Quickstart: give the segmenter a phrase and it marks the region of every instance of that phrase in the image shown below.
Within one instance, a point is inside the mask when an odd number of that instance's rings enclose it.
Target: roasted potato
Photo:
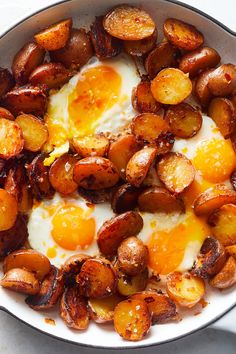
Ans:
[[[190,308],[197,304],[203,297],[205,293],[205,286],[204,282],[201,278],[193,276],[189,273],[172,272],[168,275],[166,284],[169,297],[179,305],[183,307],[187,307]]]
[[[64,195],[68,195],[76,191],[78,186],[76,182],[73,179],[73,169],[77,161],[77,158],[72,155],[68,154],[65,154],[60,157],[51,165],[49,173],[49,180],[53,188],[58,192]]]
[[[220,242],[216,239],[210,236],[205,239],[192,269],[191,272],[193,275],[198,276],[202,278],[208,278],[218,273],[223,266],[226,260],[226,256],[224,248]]]
[[[108,297],[100,299],[89,299],[88,303],[89,307],[89,312],[91,317],[95,322],[100,323],[109,322],[113,320],[114,316],[114,310],[117,304],[122,301],[122,297],[116,294],[115,294]]]
[[[38,44],[34,42],[29,42],[24,45],[15,56],[13,60],[12,67],[12,72],[14,76],[16,83],[20,85],[25,85],[28,81],[29,77],[33,70],[37,68],[38,66],[42,64],[45,56],[45,51],[43,47],[42,47]]]
[[[119,335],[123,338],[127,340],[134,341],[138,341],[144,338],[150,328],[151,324],[151,317],[146,302],[142,300],[132,299],[128,299],[121,302],[115,307],[114,314],[114,325],[115,329]]]
[[[132,95],[132,104],[134,109],[140,113],[157,113],[161,108],[161,104],[155,100],[152,94],[151,89],[151,85],[150,81],[146,80],[142,80],[133,90]]]
[[[132,185],[136,187],[140,186],[144,180],[156,156],[157,150],[153,147],[144,147],[144,148],[135,153],[131,158],[128,163],[126,169],[126,180]]]
[[[4,118],[0,118],[0,129],[1,133],[0,150],[0,157],[7,160],[18,155],[22,150],[24,146],[24,141],[23,137],[22,130],[18,123]]]
[[[158,212],[170,213],[175,212],[184,212],[185,209],[183,201],[172,194],[166,189],[162,187],[156,186],[151,186],[143,191],[139,196],[138,201],[138,206],[141,211],[153,213]]]
[[[218,274],[215,275],[210,281],[210,285],[216,288],[223,289],[228,288],[232,286],[236,283],[236,261],[234,257],[230,256],[223,267]]]
[[[29,295],[34,295],[38,293],[40,288],[38,279],[36,277],[33,273],[27,270],[19,268],[13,268],[6,272],[3,278],[1,279],[0,284],[3,287],[9,290],[13,290],[13,291]]]
[[[14,120],[15,118],[10,111],[5,108],[1,107],[0,108],[0,118],[6,118],[4,119]]]
[[[17,216],[17,210],[18,212],[16,198],[9,193],[5,190],[0,188],[0,231],[4,231],[9,229],[12,228],[16,220]]]
[[[26,180],[25,171],[23,165],[19,163],[15,163],[8,171],[4,182],[4,189],[13,196],[14,196],[18,204],[18,205],[22,198],[22,189],[25,184],[26,184]]]
[[[96,190],[89,190],[82,188],[83,187],[78,188],[78,191],[79,195],[90,203],[93,204],[98,204],[111,201],[112,195],[114,191],[116,188],[116,186],[113,187],[104,189]]]
[[[157,138],[155,142],[155,146],[157,151],[157,154],[160,155],[165,154],[171,151],[174,145],[175,139],[174,135],[172,132],[168,131],[169,132],[162,132]]]
[[[236,190],[236,170],[234,170],[231,175],[230,177],[230,181],[234,190]]]
[[[123,213],[127,211],[132,210],[136,207],[139,194],[140,194],[140,190],[137,188],[129,184],[124,184],[119,187],[115,192],[112,197],[111,202],[111,206],[114,212],[118,214]]]
[[[180,193],[184,191],[194,181],[195,171],[191,161],[181,154],[172,152],[170,152],[163,156],[163,157],[160,161],[157,166],[157,173],[160,179],[168,190],[173,193]]]
[[[208,47],[202,47],[200,48],[185,54],[180,60],[179,65],[179,69],[183,71],[184,73],[188,73],[191,78],[195,77],[198,73],[202,71],[210,68],[214,68],[220,61],[221,60],[220,56],[216,50],[212,48]]]
[[[168,68],[160,71],[157,75],[152,81],[151,86],[151,90],[154,97],[157,101],[163,104],[167,104],[174,105],[178,104],[185,100],[192,92],[192,85],[191,81],[188,76],[189,75],[184,73],[180,70],[175,68]]]
[[[145,270],[138,274],[134,276],[132,276],[125,274],[118,270],[118,278],[117,289],[120,295],[125,296],[130,296],[144,290],[146,287],[148,280],[148,269],[146,268]]]
[[[181,103],[174,106],[169,107],[166,113],[165,118],[169,123],[170,129],[174,135],[180,138],[187,139],[192,137],[196,135],[200,129],[202,125],[202,116],[199,110],[190,105],[186,103]]]
[[[75,284],[75,278],[77,274],[79,274],[80,271],[83,264],[86,260],[90,258],[91,257],[85,254],[76,254],[69,257],[61,268],[63,276],[65,283],[66,286],[73,285]]]
[[[193,26],[180,20],[172,18],[168,18],[170,19],[165,20],[163,30],[164,30],[164,34],[167,38],[169,42],[170,42],[177,47],[184,50],[188,50],[190,51],[194,50],[203,44],[204,40],[204,38],[202,34]]]
[[[112,218],[104,223],[100,228],[97,233],[97,240],[100,251],[105,255],[114,255],[123,239],[131,236],[136,235],[140,232],[143,226],[143,220],[139,213],[132,211],[127,212],[119,215]]]
[[[140,40],[149,37],[154,33],[155,29],[155,24],[151,17],[145,11],[135,7],[127,5],[121,5],[114,8],[109,12],[108,12],[104,18],[103,25],[105,29],[111,36],[124,40]]]
[[[213,97],[209,89],[208,84],[210,79],[210,75],[212,71],[213,73],[213,69],[209,69],[207,70],[202,72],[197,78],[196,82],[194,86],[194,94],[196,98],[203,108],[207,107],[212,97]]]
[[[72,144],[78,154],[83,157],[96,156],[100,156],[102,157],[107,154],[109,148],[109,144],[110,144],[109,140],[105,135],[101,134],[96,134],[92,135],[88,135],[80,138],[78,137],[73,138]]]
[[[194,210],[195,214],[199,216],[202,215],[209,215],[210,213],[226,204],[236,204],[236,192],[227,188],[225,185],[221,184],[216,184],[215,186],[208,189],[204,192],[200,194],[197,198],[194,203]]]
[[[230,136],[234,131],[236,127],[236,110],[233,104],[229,99],[225,98],[218,98],[218,97],[212,99],[208,108],[208,114],[215,122],[224,138],[226,139],[230,137]]]
[[[17,117],[15,121],[20,127],[22,131],[24,142],[24,148],[29,151],[36,152],[40,150],[46,141],[48,137],[48,131],[46,126],[41,120],[34,116],[29,114],[22,114]]]
[[[63,320],[68,327],[77,330],[84,330],[88,327],[89,323],[89,315],[88,310],[87,301],[84,297],[80,296],[79,287],[72,287],[66,288],[61,299],[60,304],[60,315]]]
[[[33,199],[30,187],[29,188],[28,184],[23,184],[21,190],[21,195],[20,199],[18,203],[18,209],[20,213],[26,214],[32,209],[33,203]]]
[[[65,46],[61,49],[54,51],[50,52],[50,57],[53,62],[59,62],[63,64],[67,68],[77,69],[81,67],[86,64],[93,54],[93,50],[89,35],[88,35],[84,29],[71,29],[71,35],[68,41]]]
[[[74,166],[74,173],[73,171],[74,181],[81,187],[86,189],[97,190],[104,188],[108,188],[113,186],[117,183],[119,179],[119,175],[115,166],[110,160],[100,157],[88,157],[78,161]]]
[[[235,91],[236,87],[236,69],[235,65],[231,64],[224,64],[213,70],[210,74],[209,82],[208,83],[208,87],[213,96],[226,96],[230,95]]]
[[[155,30],[151,36],[145,38],[140,40],[136,40],[132,41],[133,40],[128,40],[124,42],[124,50],[129,54],[133,56],[142,56],[146,54],[152,50],[155,46],[157,39],[157,30]]]
[[[234,257],[236,260],[236,244],[230,246],[226,246],[225,248],[226,254],[227,254]]]
[[[87,297],[94,298],[102,298],[110,295],[115,293],[117,284],[117,275],[111,263],[107,259],[103,258],[91,258],[86,260],[83,264],[79,273],[76,277],[76,282],[79,284],[80,294]]]
[[[52,25],[38,33],[34,36],[35,41],[45,49],[49,51],[59,50],[65,46],[69,38],[72,25],[72,19],[70,18],[65,20],[64,20]]]
[[[67,82],[69,81],[71,75],[69,70],[65,68],[62,64],[58,63],[46,63],[37,67],[31,74],[29,78],[29,82],[33,85],[36,86],[41,85],[45,85],[50,89],[57,89],[59,88]]]
[[[12,74],[8,71],[10,70],[6,69],[0,67],[0,98],[1,98],[9,91],[13,88],[15,83]]]

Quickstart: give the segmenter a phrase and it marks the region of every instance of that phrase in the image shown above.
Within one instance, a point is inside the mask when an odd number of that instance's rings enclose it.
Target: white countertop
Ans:
[[[55,354],[75,353],[88,354],[103,354],[105,349],[97,350],[84,348],[61,342],[46,336],[28,327],[4,313],[0,311],[0,354]],[[234,354],[236,346],[236,338],[235,334],[210,329],[206,329],[180,340],[157,347],[136,350],[124,351],[119,351],[120,353],[153,354],[157,352],[159,354],[216,354]],[[54,3],[58,2],[58,0],[0,0],[0,33],[16,22],[25,17],[33,11]],[[183,0],[181,1],[198,8],[222,22],[236,32],[235,0]],[[118,353],[118,351],[106,350],[107,354]],[[234,319],[236,313],[234,310]]]

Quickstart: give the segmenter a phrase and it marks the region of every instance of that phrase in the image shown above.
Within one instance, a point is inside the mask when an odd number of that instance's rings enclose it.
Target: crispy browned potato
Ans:
[[[57,50],[63,48],[66,44],[69,38],[72,25],[72,19],[70,18],[65,20],[64,20],[52,25],[38,33],[34,36],[35,41],[44,48],[49,51]]]
[[[225,98],[217,98],[219,97],[212,99],[208,108],[208,114],[215,122],[225,139],[229,138],[231,134],[232,134],[236,127],[236,112],[235,108],[233,104],[229,99]]]
[[[6,118],[4,119],[14,120],[15,118],[10,111],[3,107],[0,107],[0,118]]]
[[[41,284],[39,292],[35,295],[34,295],[27,297],[25,301],[27,305],[28,305],[33,309],[38,311],[42,310],[42,311],[50,309],[54,307],[55,306],[63,291],[64,283],[62,275],[60,269],[59,271],[56,267],[52,266],[50,271],[46,276]]]
[[[84,262],[79,273],[76,278],[76,282],[79,284],[80,294],[87,297],[94,298],[102,298],[110,295],[115,293],[117,284],[117,276],[116,272],[111,263],[107,259],[103,258],[90,258]]]
[[[152,35],[143,39],[137,40],[131,41],[133,40],[128,40],[124,42],[124,50],[129,54],[133,56],[142,56],[146,54],[152,50],[155,47],[157,39],[157,31],[156,28]]]
[[[119,175],[115,166],[110,160],[100,157],[87,157],[77,162],[74,166],[74,179],[77,184],[81,187],[86,189],[97,190],[104,188],[108,188],[113,186],[117,183],[119,179]]]
[[[236,244],[236,205],[232,204],[225,204],[211,214],[208,219],[208,223],[211,225],[211,229],[214,236],[221,242],[223,246],[227,246],[231,245]]]
[[[175,67],[177,63],[176,56],[177,58],[178,50],[168,42],[167,41],[163,41],[163,42],[157,45],[148,55],[145,61],[145,68],[151,79],[155,78],[155,77],[158,73],[160,71],[165,68],[170,67]]]
[[[30,75],[33,70],[43,63],[44,58],[45,54],[45,50],[38,44],[34,42],[29,42],[24,45],[15,56],[13,60],[12,66],[12,70],[16,83],[20,85],[23,85],[27,83]]]
[[[18,203],[18,209],[20,213],[26,214],[32,209],[33,203],[33,199],[32,195],[31,190],[27,184],[23,184],[21,190],[21,194],[20,199]]]
[[[141,211],[149,212],[153,213],[158,212],[170,213],[175,212],[184,212],[185,209],[183,201],[172,194],[166,189],[162,187],[156,186],[151,186],[143,191],[139,196],[138,201],[138,206]]]
[[[47,95],[44,88],[29,86],[15,88],[10,91],[3,97],[2,101],[2,105],[9,110],[12,114],[16,116],[24,112],[25,114],[29,113],[38,116],[43,116],[46,110],[47,102]]]
[[[139,187],[142,183],[146,176],[156,156],[157,152],[158,151],[154,148],[150,147],[144,147],[144,148],[135,153],[131,158],[128,163],[126,169],[126,178],[128,182],[136,187]]]
[[[177,315],[176,306],[174,302],[168,297],[166,295],[160,294],[154,290],[148,290],[150,291],[145,291],[135,294],[131,296],[131,299],[141,300],[145,301],[148,307],[149,311],[151,315],[152,325],[156,324],[165,323],[175,319]]]
[[[60,306],[60,315],[63,320],[68,327],[77,330],[84,330],[88,327],[89,323],[89,314],[87,305],[87,301],[84,297],[80,296],[79,287],[72,287],[66,288],[61,299]]]
[[[115,186],[113,187],[104,189],[96,190],[88,190],[81,187],[78,188],[78,192],[80,196],[90,203],[93,204],[98,204],[106,202],[110,202],[113,194],[117,187]]]
[[[141,113],[156,113],[160,110],[161,106],[161,104],[155,100],[152,94],[151,89],[151,82],[147,80],[143,80],[133,89],[132,96],[132,102],[133,108],[137,111]]]
[[[202,215],[206,215],[211,213],[215,210],[221,207],[226,204],[236,204],[236,192],[227,188],[225,185],[221,184],[216,184],[215,186],[208,189],[204,192],[200,194],[197,198],[194,203],[194,208],[195,214],[199,216]]]
[[[143,113],[133,118],[131,124],[131,130],[138,142],[143,143],[149,143],[153,145],[155,145],[157,140],[161,133],[167,133],[170,129],[170,128],[167,122],[160,116],[156,114],[152,113]]]
[[[4,189],[13,196],[14,196],[17,201],[18,205],[22,198],[22,189],[24,185],[26,185],[25,171],[23,165],[19,163],[20,164],[15,163],[8,171],[4,183]]]
[[[69,81],[71,75],[69,70],[65,68],[62,64],[58,63],[46,63],[37,67],[31,74],[29,78],[29,82],[33,85],[35,86],[40,85],[46,85],[50,89],[57,89],[59,88],[67,82]]]
[[[6,94],[9,91],[13,88],[15,83],[12,74],[8,71],[10,70],[6,69],[0,67],[0,98]]]
[[[233,256],[236,260],[236,244],[233,245],[225,247],[225,250],[228,255]]]
[[[14,251],[5,258],[3,264],[3,269],[4,273],[8,272],[10,269],[17,268],[23,268],[35,274],[38,279],[41,280],[48,274],[51,268],[51,266],[50,262],[46,256],[35,250],[31,249],[24,249],[22,250]]]
[[[210,74],[209,82],[208,83],[208,87],[213,96],[226,96],[230,95],[235,91],[236,87],[236,69],[235,65],[231,64],[224,64],[213,70]]]
[[[234,257],[230,256],[223,267],[218,274],[217,274],[209,281],[210,285],[217,288],[222,289],[228,288],[232,286],[236,283],[236,261]]]
[[[134,276],[140,273],[146,269],[148,263],[149,255],[147,246],[145,246],[141,240],[136,237],[132,236],[123,240],[118,248],[117,252],[118,258],[118,266],[121,271],[127,275]]]
[[[149,14],[143,10],[139,8],[127,5],[123,5],[113,8],[105,17],[103,23],[105,30],[112,36],[124,40],[140,40],[151,36],[155,30],[155,24]]]
[[[194,88],[194,93],[197,99],[203,108],[207,107],[212,97],[212,95],[209,89],[208,84],[210,79],[210,75],[213,70],[214,69],[209,69],[207,70],[202,72],[197,78]]]
[[[116,294],[115,294],[108,297],[100,299],[89,299],[88,303],[89,307],[89,312],[91,317],[95,322],[99,323],[103,323],[112,321],[114,317],[114,310],[117,304],[122,301],[122,297]]]
[[[4,118],[0,118],[0,129],[1,133],[0,148],[0,157],[7,160],[18,155],[22,150],[24,146],[24,142],[23,137],[22,130],[18,123]]]
[[[157,166],[157,173],[160,179],[168,190],[173,193],[181,193],[194,181],[195,171],[191,161],[181,154],[172,152],[170,152],[163,156],[163,157],[160,161]]]
[[[111,204],[111,206],[114,212],[119,214],[127,211],[132,210],[136,207],[139,194],[140,194],[140,190],[137,188],[129,184],[125,184],[121,186],[120,186],[115,192],[112,197]]]
[[[107,154],[109,148],[109,144],[110,144],[109,140],[105,135],[101,134],[95,134],[93,135],[89,135],[79,138],[81,137],[75,137],[72,142],[73,146],[78,154],[83,157],[96,156],[100,156],[102,157]]]
[[[181,49],[188,50],[194,50],[204,43],[204,38],[202,34],[193,26],[180,20],[172,18],[170,18],[166,20],[165,19],[163,31],[164,29],[164,34],[171,43],[177,47]]]
[[[220,242],[216,239],[210,236],[204,240],[204,241],[193,267],[191,271],[191,274],[198,276],[202,278],[208,278],[218,273],[226,261],[226,257],[224,248]]]
[[[140,148],[134,136],[132,135],[123,135],[111,144],[109,149],[108,156],[109,160],[115,165],[118,170],[119,173],[122,178],[125,179],[125,172],[127,165],[127,164],[130,159],[139,149]]]
[[[61,268],[65,283],[65,285],[69,286],[75,284],[75,278],[77,274],[79,274],[80,271],[83,264],[86,260],[90,258],[91,257],[85,254],[75,254],[68,258],[62,267],[63,268]]]
[[[114,325],[115,329],[119,335],[123,338],[127,340],[134,341],[138,341],[144,338],[150,328],[151,324],[151,317],[146,302],[142,300],[132,299],[128,299],[121,302],[115,307],[114,314]]]
[[[49,180],[53,188],[58,192],[65,195],[68,195],[76,191],[78,186],[76,182],[73,179],[73,170],[74,166],[78,160],[75,156],[69,154],[65,154],[60,157],[51,165],[49,173]]]
[[[169,132],[164,132],[160,133],[160,134],[156,140],[156,144],[157,154],[165,154],[171,151],[173,147],[175,140],[174,134],[172,132],[168,131]]]
[[[185,307],[191,308],[200,301],[203,297],[205,293],[205,286],[204,282],[201,278],[193,276],[189,273],[182,273],[175,271],[177,272],[170,273],[167,277],[167,284],[166,282],[168,296],[179,305]]]
[[[220,56],[216,50],[212,48],[208,47],[204,47],[200,48],[185,54],[180,60],[179,65],[179,69],[183,71],[184,73],[188,73],[191,78],[195,77],[199,72],[210,68],[214,68],[220,61],[221,60]]]
[[[106,32],[103,26],[103,16],[98,16],[100,17],[96,17],[94,22],[93,23],[90,28],[91,29],[90,34],[93,46],[94,47],[96,56],[101,60],[113,57],[117,55],[121,52],[122,44],[122,42],[116,38],[112,37],[109,33]]]
[[[184,73],[180,70],[175,68],[168,68],[160,71],[157,75],[152,81],[151,86],[151,90],[154,97],[160,103],[173,105],[178,104],[185,100],[192,92],[192,85],[191,81],[188,76],[189,75]]]
[[[202,116],[199,110],[186,103],[181,103],[177,105],[169,107],[165,116],[165,119],[169,122],[170,128],[173,134],[178,137],[185,139],[190,138],[197,134],[200,129],[202,125]]]
[[[131,236],[136,235],[140,232],[143,226],[143,220],[139,213],[133,211],[129,211],[119,215],[112,218],[104,223],[100,228],[97,233],[97,240],[100,251],[105,255],[114,255],[116,252],[118,247],[122,240],[126,238]]]
[[[8,229],[12,228],[16,220],[17,214],[17,202],[14,196],[13,196],[5,190],[0,188],[0,231],[8,230]]]
[[[134,276],[130,276],[121,272],[122,271],[118,271],[118,278],[117,289],[119,293],[120,294],[124,296],[130,296],[138,292],[142,291],[146,288],[148,280],[148,271],[147,267],[144,271]]]
[[[36,277],[33,273],[25,269],[17,268],[13,268],[15,269],[11,269],[5,273],[4,277],[1,279],[0,284],[3,287],[9,290],[29,295],[34,295],[38,293],[40,288],[38,279]]]
[[[62,63],[66,68],[70,68],[77,69],[81,67],[86,64],[93,54],[93,50],[89,35],[88,35],[84,29],[72,29],[70,38],[66,44],[64,48],[54,51],[50,52],[50,56],[52,61]]]

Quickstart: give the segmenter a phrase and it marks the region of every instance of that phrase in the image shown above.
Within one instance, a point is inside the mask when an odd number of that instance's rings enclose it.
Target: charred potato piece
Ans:
[[[54,307],[62,294],[64,285],[62,276],[61,271],[59,271],[56,267],[52,266],[50,271],[46,276],[41,284],[39,292],[35,295],[34,295],[27,297],[25,301],[27,305],[28,305],[33,309],[39,311],[43,310],[42,311],[50,309]]]
[[[218,273],[223,266],[226,260],[226,257],[224,249],[221,243],[216,239],[210,236],[205,239],[195,262],[193,268],[191,272],[194,276],[198,276],[202,278],[208,278]]]
[[[218,274],[215,275],[210,281],[210,285],[216,288],[223,289],[228,288],[232,286],[236,283],[236,259],[231,256],[230,256],[223,267]]]
[[[153,290],[148,290],[150,291],[145,291],[135,294],[131,296],[131,299],[141,300],[145,301],[148,307],[149,311],[151,315],[152,325],[163,323],[170,321],[175,319],[177,315],[176,306],[174,302],[167,296],[162,294],[160,294]]]
[[[25,294],[30,295],[34,295],[38,293],[40,288],[39,282],[35,275],[31,272],[27,270],[19,268],[13,268],[15,269],[11,269],[5,273],[4,277],[0,280],[0,285],[5,288],[16,292]]]
[[[165,155],[160,161],[157,166],[157,173],[160,179],[168,190],[173,193],[179,193],[183,192],[186,188],[190,186],[194,179],[195,173],[193,166],[190,160],[183,155],[178,153],[170,152]]]
[[[65,47],[66,44],[69,38],[72,25],[72,19],[70,18],[65,20],[64,20],[54,24],[38,33],[34,36],[35,41],[45,49],[49,51],[58,50],[64,47]]]
[[[186,103],[181,103],[177,105],[169,107],[166,114],[165,118],[169,123],[172,133],[176,136],[180,138],[187,139],[192,137],[196,135],[201,128],[202,124],[202,116],[199,110]]]
[[[210,74],[209,82],[208,83],[208,87],[213,96],[226,96],[230,95],[235,91],[236,87],[236,69],[235,65],[231,64],[224,64],[213,70]]]
[[[134,276],[132,276],[125,274],[120,271],[118,271],[118,280],[117,287],[119,294],[123,295],[124,296],[130,296],[134,294],[144,290],[146,287],[148,280],[148,272],[147,267],[144,271]]]
[[[209,215],[210,213],[226,204],[236,204],[236,192],[227,188],[225,185],[221,184],[216,184],[215,186],[208,189],[197,197],[197,198],[194,202],[194,211],[197,216],[204,215]]]
[[[90,135],[79,138],[79,137],[73,139],[73,146],[78,154],[83,157],[95,156],[99,156],[103,157],[108,152],[109,146],[109,139],[105,136],[102,134],[97,134],[93,135]]]
[[[65,154],[60,157],[51,165],[49,173],[49,180],[53,188],[58,192],[64,195],[68,195],[76,191],[78,186],[76,182],[73,179],[73,169],[77,161],[76,157],[72,155],[68,154]]]
[[[227,204],[222,206],[211,214],[208,219],[208,223],[210,224],[213,235],[214,236],[216,237],[223,246],[229,246],[235,244],[236,244],[236,205],[232,204]]]
[[[115,271],[111,263],[107,259],[103,258],[92,258],[85,261],[82,266],[80,272],[76,278],[76,282],[79,284],[80,294],[87,297],[94,298],[102,298],[108,296],[112,294],[116,291],[117,281],[117,276]]]
[[[4,189],[9,193],[14,196],[18,203],[18,205],[22,197],[22,186],[23,186],[25,182],[25,178],[24,169],[22,165],[20,164],[14,164],[12,168],[10,168],[7,174],[6,178],[4,182]]]
[[[80,271],[83,264],[86,260],[90,258],[91,257],[85,254],[75,254],[68,258],[62,267],[62,272],[65,283],[65,285],[69,286],[70,285],[74,285],[75,283],[75,278],[77,274],[79,274]]]
[[[133,41],[129,40],[124,42],[124,50],[129,54],[133,56],[142,56],[146,54],[152,50],[155,46],[157,39],[157,31],[156,28],[152,35],[143,39],[139,40],[135,40]]]
[[[132,185],[136,187],[139,187],[142,183],[147,175],[148,172],[156,156],[157,152],[158,151],[154,148],[150,147],[144,147],[144,148],[134,154],[129,161],[126,168],[126,180]]]
[[[6,118],[4,119],[14,120],[15,118],[10,111],[5,108],[1,107],[0,108],[0,118]]]
[[[236,260],[236,244],[233,245],[225,247],[225,250],[228,255],[233,256]]]
[[[148,248],[144,245],[142,241],[136,237],[132,236],[123,240],[118,248],[117,252],[118,258],[118,266],[121,271],[127,275],[134,276],[144,271],[147,266],[149,257]]]
[[[98,231],[97,236],[97,240],[100,251],[105,255],[114,255],[116,252],[119,245],[122,241],[124,239],[131,236],[136,235],[140,232],[143,226],[143,220],[139,213],[132,211],[127,212],[114,217],[107,221],[102,225]]]
[[[236,127],[236,111],[233,104],[229,99],[223,98],[216,98],[212,99],[208,108],[208,114],[215,122],[225,139],[229,138],[231,134],[232,134]]]
[[[33,85],[35,86],[42,85],[46,85],[50,89],[57,89],[59,88],[67,82],[69,81],[70,77],[70,71],[63,66],[62,64],[58,63],[46,63],[37,67],[31,74],[29,78],[29,82]]]
[[[161,104],[156,101],[153,96],[151,90],[151,85],[150,81],[146,80],[144,80],[139,83],[137,87],[133,89],[132,96],[132,102],[133,108],[137,111],[141,113],[156,113],[160,110],[161,106]]]
[[[114,8],[109,12],[106,15],[103,22],[104,29],[112,36],[124,40],[140,40],[151,36],[155,30],[155,24],[151,17],[145,11],[135,7],[127,5],[122,5]]]
[[[170,18],[166,20],[165,19],[163,31],[164,29],[164,34],[171,43],[177,47],[184,50],[188,50],[190,51],[194,50],[204,43],[204,38],[202,34],[193,26],[180,20],[172,18]]]
[[[162,132],[158,137],[155,142],[156,144],[157,154],[165,154],[171,151],[173,147],[175,140],[174,134],[172,132],[168,131],[169,132]]]
[[[167,277],[167,292],[170,298],[180,306],[190,308],[197,304],[203,297],[205,293],[205,286],[204,281],[200,278],[193,276],[189,273],[172,272]]]
[[[92,204],[98,204],[111,201],[112,193],[113,193],[116,186],[113,186],[115,187],[105,189],[95,190],[88,190],[80,187],[78,190],[79,195],[87,201]]]
[[[7,160],[18,155],[22,150],[24,146],[24,142],[23,137],[22,130],[18,123],[4,118],[0,118],[0,130],[1,134],[0,149],[0,157]]]
[[[22,250],[14,251],[5,258],[3,264],[3,272],[6,273],[10,270],[14,268],[18,268],[25,269],[35,274],[38,279],[41,280],[48,274],[51,268],[51,266],[50,262],[46,256],[35,250],[31,249],[24,249]]]
[[[203,108],[207,107],[212,97],[212,95],[209,89],[208,84],[210,79],[210,75],[213,70],[214,69],[209,69],[207,70],[202,72],[197,78],[194,88],[194,93],[197,99]]]
[[[93,50],[89,35],[88,35],[84,29],[71,29],[71,35],[69,39],[64,48],[51,52],[50,53],[51,60],[55,62],[59,62],[63,64],[67,68],[71,68],[76,69],[81,67],[86,64],[93,54]]]
[[[34,116],[29,114],[22,114],[17,117],[15,121],[20,127],[21,128],[24,140],[24,148],[29,151],[36,152],[40,150],[46,141],[48,137],[48,131],[46,126],[41,120]]]
[[[0,98],[1,98],[9,91],[13,88],[15,83],[12,74],[8,71],[10,70],[6,69],[0,67]]]
[[[127,340],[134,341],[138,341],[144,338],[150,328],[151,324],[151,317],[146,302],[142,300],[132,299],[128,299],[119,303],[116,307],[114,311],[114,325],[115,329],[119,335],[123,338]]]
[[[20,213],[26,214],[32,209],[33,203],[33,199],[32,195],[31,190],[27,184],[24,184],[22,187],[21,193],[21,197],[18,203],[18,209]]]
[[[192,84],[187,74],[183,73],[181,70],[174,68],[168,68],[160,71],[157,75],[152,81],[151,86],[151,90],[154,97],[157,101],[163,104],[167,104],[174,105],[178,104],[185,100],[192,92]]]
[[[89,315],[88,310],[87,301],[84,297],[80,296],[78,287],[70,287],[66,288],[61,299],[60,306],[60,315],[63,320],[68,327],[77,330],[84,330],[88,327],[89,323]]]
[[[145,190],[139,195],[138,202],[139,208],[141,211],[153,213],[158,212],[170,213],[175,212],[184,212],[185,208],[182,200],[177,198],[176,196],[172,194],[166,189],[162,187],[155,186],[151,186]]]
[[[13,196],[5,190],[0,188],[0,231],[4,231],[9,229],[12,228],[16,220],[17,216],[17,202],[14,196]]]
[[[35,69],[40,65],[42,64],[45,56],[45,50],[38,44],[34,42],[30,42],[25,44],[15,56],[13,60],[12,66],[12,70],[16,83],[20,85],[23,85],[27,83],[30,75],[34,69]]]
[[[139,189],[129,184],[125,184],[121,186],[120,186],[115,192],[112,197],[111,204],[111,206],[114,212],[118,214],[123,213],[127,211],[132,210],[135,208],[137,203],[138,197],[140,193]]]
[[[89,299],[88,303],[89,307],[89,312],[91,317],[95,322],[99,323],[103,323],[112,321],[114,317],[114,310],[117,304],[122,301],[122,297],[116,294],[115,294],[108,297],[100,299]]]

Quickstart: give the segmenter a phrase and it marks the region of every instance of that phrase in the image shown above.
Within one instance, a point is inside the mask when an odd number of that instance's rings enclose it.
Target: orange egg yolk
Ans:
[[[54,215],[52,221],[52,228],[51,235],[56,243],[58,245],[63,248],[67,250],[74,250],[86,248],[88,246],[92,243],[95,237],[96,228],[96,224],[94,219],[90,217],[88,213],[84,212],[82,208],[74,205],[65,205],[60,207]]]
[[[186,190],[183,194],[183,198],[186,209],[187,210],[192,209],[194,204],[195,199],[202,193],[208,189],[214,186],[214,184],[202,179],[198,176],[197,175],[198,178],[193,181],[193,182]]]

